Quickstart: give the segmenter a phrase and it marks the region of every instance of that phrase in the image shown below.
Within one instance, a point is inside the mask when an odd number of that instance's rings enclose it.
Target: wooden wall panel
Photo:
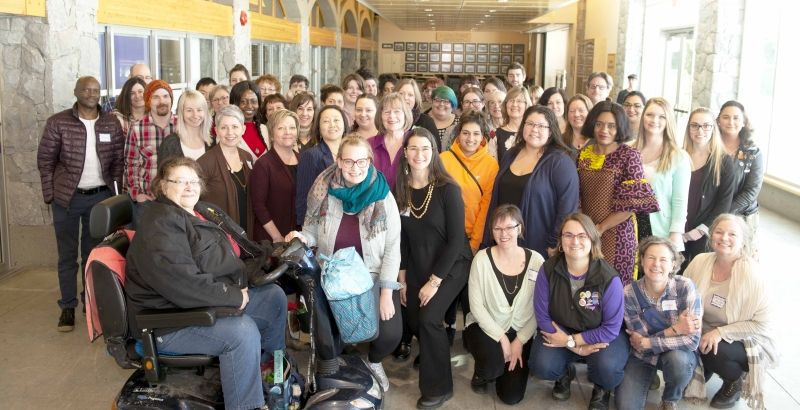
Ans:
[[[346,34],[343,33],[342,36],[341,47],[344,48],[349,48],[356,49],[357,47],[358,42],[358,38],[356,35]]]
[[[4,13],[17,15],[32,16],[45,17],[46,11],[45,0],[0,0],[0,13]]]
[[[111,24],[199,33],[223,36],[233,36],[233,12],[231,7],[204,0],[189,0],[173,1],[151,0],[125,1],[99,0],[97,19],[100,24]]]
[[[332,30],[321,28],[314,27],[310,27],[310,44],[316,46],[335,47],[336,39],[336,32]]]
[[[262,15],[255,13],[250,13],[250,21],[252,25],[251,30],[251,38],[255,40],[260,40],[284,42],[299,43],[300,39],[300,24],[289,20],[279,19],[274,17]]]

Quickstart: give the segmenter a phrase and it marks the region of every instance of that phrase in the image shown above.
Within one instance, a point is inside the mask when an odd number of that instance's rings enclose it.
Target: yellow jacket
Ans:
[[[453,143],[450,149],[440,155],[446,169],[460,186],[465,210],[465,229],[473,252],[477,250],[483,238],[484,227],[495,181],[499,168],[497,161],[489,153],[485,140],[481,147],[470,157],[466,157],[461,150],[458,143]],[[459,158],[480,183],[480,188],[460,163]]]

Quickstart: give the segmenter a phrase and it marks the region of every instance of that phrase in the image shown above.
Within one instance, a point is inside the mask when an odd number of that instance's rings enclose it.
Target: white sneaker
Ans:
[[[388,391],[390,386],[388,378],[381,363],[373,363],[369,362],[368,365],[369,367],[377,378],[380,385],[384,392]]]

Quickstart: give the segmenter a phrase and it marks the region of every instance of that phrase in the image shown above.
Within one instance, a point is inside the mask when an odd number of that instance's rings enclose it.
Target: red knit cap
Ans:
[[[162,80],[156,80],[151,81],[147,86],[144,91],[145,112],[149,112],[151,110],[150,103],[151,98],[154,92],[160,88],[166,89],[169,94],[171,101],[173,98],[173,91],[168,83]]]

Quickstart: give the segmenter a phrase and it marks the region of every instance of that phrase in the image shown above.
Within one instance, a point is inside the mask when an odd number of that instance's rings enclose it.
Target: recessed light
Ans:
[[[434,15],[435,14],[430,13],[426,15],[429,17],[433,17]]]
[[[429,8],[427,8],[423,10],[426,12],[430,12],[433,10]]]
[[[488,14],[484,15],[484,17],[489,18],[490,16],[491,15]]]
[[[492,13],[496,12],[496,10],[494,9],[490,9],[489,12]]]

